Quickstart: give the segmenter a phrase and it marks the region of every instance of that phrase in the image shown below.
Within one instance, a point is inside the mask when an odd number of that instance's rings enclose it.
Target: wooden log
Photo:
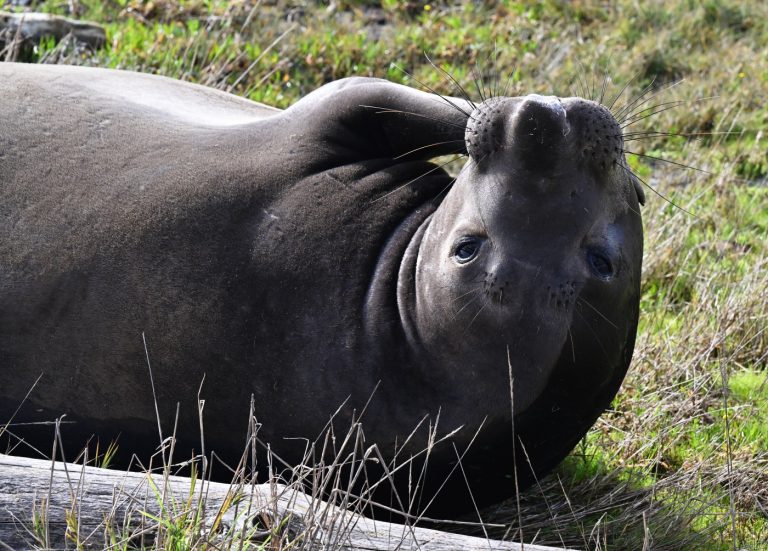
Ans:
[[[129,539],[136,545],[149,545],[156,537],[177,538],[169,524],[195,527],[186,531],[192,542],[212,541],[216,548],[237,548],[238,537],[256,543],[270,537],[293,542],[292,549],[387,550],[508,550],[553,551],[557,548],[492,540],[373,520],[319,500],[293,488],[274,483],[241,486],[195,481],[189,478],[103,469],[72,464],[9,456],[0,454],[0,549],[104,549]]]
[[[77,42],[84,44],[94,50],[103,47],[106,42],[106,34],[104,28],[95,23],[76,20],[60,16],[45,13],[27,12],[18,13],[0,12],[0,38],[3,42],[11,40],[19,40],[27,44],[36,45],[45,37],[52,37],[57,43],[66,36],[71,34]]]

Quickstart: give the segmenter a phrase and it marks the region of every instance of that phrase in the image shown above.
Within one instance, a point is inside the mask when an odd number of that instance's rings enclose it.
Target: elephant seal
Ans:
[[[478,105],[456,98],[442,98],[381,80],[356,77],[327,84],[282,111],[199,86],[136,73],[75,67],[0,64],[0,379],[0,420],[14,419],[8,431],[50,451],[52,428],[24,424],[66,416],[62,440],[74,450],[94,434],[103,442],[118,437],[121,451],[147,457],[158,445],[158,419],[166,437],[176,422],[176,458],[200,448],[198,398],[204,400],[205,449],[234,462],[243,450],[251,400],[261,428],[258,436],[291,466],[302,459],[306,445],[332,426],[347,427],[362,410],[365,443],[378,445],[383,460],[415,458],[407,472],[393,477],[395,490],[407,490],[423,465],[421,513],[454,514],[481,505],[512,495],[559,462],[580,439],[615,395],[631,358],[637,326],[642,245],[638,195],[623,156],[620,128],[606,108],[585,99],[536,96],[491,98]],[[430,159],[455,150],[469,154],[455,181]],[[436,437],[458,428],[449,442],[431,446]],[[430,455],[419,454],[431,427]]]

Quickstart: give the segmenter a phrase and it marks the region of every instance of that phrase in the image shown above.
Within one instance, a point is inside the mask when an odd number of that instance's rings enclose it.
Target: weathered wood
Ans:
[[[71,34],[77,42],[84,44],[93,49],[100,49],[106,42],[106,34],[104,28],[95,23],[71,19],[46,13],[26,12],[18,13],[0,12],[0,40],[4,41],[17,39],[32,45],[38,44],[42,38],[51,37],[58,42],[67,35]]]
[[[266,484],[237,487],[220,483],[194,483],[188,478],[109,470],[63,463],[0,455],[0,549],[28,549],[34,547],[52,549],[75,548],[78,541],[85,548],[106,548],[125,538],[152,540],[156,523],[149,514],[157,518],[165,508],[164,518],[180,518],[187,513],[200,510],[203,518],[201,536],[222,545],[248,531],[250,539],[259,538],[257,526],[278,526],[281,537],[293,539],[295,549],[386,550],[390,549],[451,550],[509,550],[552,551],[556,548],[485,539],[372,520],[313,498],[302,492],[279,484]],[[45,520],[45,529],[34,529],[33,517]]]

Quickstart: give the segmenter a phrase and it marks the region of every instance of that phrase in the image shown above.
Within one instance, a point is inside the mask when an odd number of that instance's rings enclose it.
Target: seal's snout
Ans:
[[[546,169],[553,166],[562,151],[562,145],[565,138],[570,132],[570,128],[566,112],[559,98],[552,96],[543,96],[532,94],[524,98],[520,106],[513,115],[511,133],[511,140],[519,157],[529,169],[537,170]]]
[[[563,141],[570,132],[570,127],[566,111],[559,98],[552,96],[544,96],[532,94],[521,98],[490,98],[478,106],[472,113],[465,133],[465,137],[468,153],[475,161],[481,161],[494,152],[501,150],[513,150],[520,153],[527,164],[546,166],[556,156]]]
[[[488,99],[474,109],[467,124],[465,135],[467,151],[472,159],[485,167],[490,166],[486,161],[492,154],[501,153],[499,159],[502,163],[511,162],[532,172],[546,174],[556,170],[565,162],[575,162],[596,171],[604,173],[617,165],[624,166],[622,133],[621,128],[607,107],[595,102],[576,97],[564,98],[532,94],[524,97],[496,97]]]
[[[570,131],[565,109],[561,103],[560,99],[554,96],[543,96],[532,94],[524,98],[518,110],[514,113],[512,137],[515,142],[525,149],[535,149],[544,147],[548,149],[558,144]]]

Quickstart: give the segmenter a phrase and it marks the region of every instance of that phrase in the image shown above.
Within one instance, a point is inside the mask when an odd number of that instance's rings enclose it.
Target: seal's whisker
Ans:
[[[614,118],[618,119],[622,117],[627,112],[632,109],[636,106],[638,102],[642,101],[646,96],[653,88],[656,78],[654,77],[650,83],[644,87],[638,95],[633,99],[632,99],[615,113],[614,114]]]
[[[578,61],[579,66],[579,70],[576,75],[576,81],[575,81],[578,85],[579,90],[574,93],[572,85],[572,92],[574,96],[578,96],[586,99],[588,95],[588,90],[583,80],[583,65]]]
[[[406,70],[395,64],[392,65],[394,66],[431,93],[437,96],[449,105],[471,119],[470,114],[469,113],[451,101],[446,97],[438,92],[436,90],[417,78],[412,74]],[[473,109],[475,107],[469,97],[464,98],[472,105]],[[429,59],[428,55],[426,59]]]
[[[585,298],[579,296],[576,300],[582,302],[590,308],[596,313],[604,320],[611,325],[614,329],[618,330],[618,326],[607,317],[594,306],[588,302]]]
[[[606,359],[610,361],[610,357],[605,348],[599,336],[594,330],[586,317],[582,315],[578,308],[574,308],[574,312],[578,315],[594,338],[606,358]]]
[[[582,98],[586,99],[590,99],[590,93],[588,81],[585,72],[587,71],[581,61],[577,61],[580,70],[578,71],[577,76],[577,81],[581,89],[579,94]]]
[[[513,67],[509,75],[506,80],[501,96],[505,97],[508,95],[511,84],[516,72],[518,71],[517,66],[516,66],[514,67]]]
[[[467,295],[478,294],[482,293],[482,288],[476,287],[470,291],[450,300],[450,305],[453,306],[462,299],[469,296]],[[467,298],[466,302],[457,310],[455,311],[453,319],[463,310],[479,297],[470,297],[472,298]],[[449,286],[445,286],[439,288],[446,289],[451,287]],[[472,283],[479,283],[477,280]]]
[[[636,118],[630,122],[628,122],[620,127],[623,129],[636,123],[644,119],[660,113],[674,108],[678,106],[679,104],[675,105],[672,105],[643,116]],[[699,98],[695,100],[685,101],[681,101],[680,104],[691,103],[713,99],[717,98],[719,96],[711,96],[709,97]]]
[[[597,87],[597,81],[594,69],[590,70],[579,60],[579,64],[582,69],[582,73],[587,84],[587,90],[589,95],[588,99],[592,101],[598,102]]]
[[[608,71],[604,69],[603,74],[603,78],[601,86],[601,91],[598,101],[602,106],[604,99],[608,81],[609,80],[607,72]]]
[[[475,63],[471,70],[473,82],[480,98],[481,102],[485,102],[487,98],[482,87],[482,82],[481,77],[478,76],[477,67],[477,59]]]
[[[486,275],[485,273],[481,273],[472,278],[468,279],[468,283],[480,283]],[[443,290],[446,289],[453,289],[455,285],[451,284],[445,285],[436,285],[436,288]],[[473,292],[480,291],[480,289],[476,288],[461,296],[465,296]],[[460,297],[453,299],[449,302],[456,302]]]
[[[454,320],[457,318],[460,313],[470,305],[475,302],[478,298],[482,298],[483,294],[481,293],[477,295],[479,296],[474,297],[467,302],[467,303],[454,313],[453,317],[450,319]]]
[[[693,217],[698,219],[698,216],[687,210],[678,205],[665,196],[660,192],[651,186],[642,178],[627,167],[617,162],[615,164],[627,172],[631,176],[635,178],[655,194],[668,203],[678,209]]]
[[[485,91],[486,98],[490,98],[494,97],[493,84],[493,75],[496,69],[495,65],[492,61],[494,51],[492,50],[483,62],[483,66],[479,66],[480,59],[475,60],[479,71],[480,81]],[[487,78],[488,71],[483,68],[488,64],[491,64],[491,69],[490,76]]]
[[[589,94],[588,100],[595,101],[595,88],[594,75],[590,76],[592,72],[587,70],[581,60],[579,60],[579,64],[582,68],[582,73],[584,76],[585,81],[587,85],[587,90]]]
[[[573,362],[576,363],[575,346],[572,332],[569,325],[567,330],[569,338],[571,344],[572,358]]]
[[[479,167],[481,166],[482,162],[483,162],[490,156],[490,152],[483,155],[483,156],[477,159],[474,159],[475,164]]]
[[[580,87],[579,77],[577,76],[569,83],[569,89],[572,97],[583,97],[583,90],[578,90],[577,83]]]
[[[601,105],[604,98],[605,91],[607,86],[608,78],[607,72],[604,67],[601,71],[602,71],[602,78],[596,69],[594,78],[595,80],[595,89],[593,101]]]
[[[467,165],[465,164],[460,170],[458,174],[449,181],[435,196],[435,198],[438,198],[444,194],[450,189],[457,180],[458,176],[463,172]],[[462,151],[455,153],[456,156],[442,164],[441,167],[454,162],[465,155]]]
[[[578,62],[581,69],[581,73],[584,79],[587,93],[586,99],[594,100],[593,86],[593,82],[591,76],[590,78],[590,73],[586,67],[580,59]]]
[[[465,332],[469,331],[469,330],[474,322],[479,316],[485,308],[490,302],[491,301],[486,298],[486,299],[483,304],[479,309],[477,312],[470,321],[469,323],[464,330]]]
[[[498,44],[497,40],[494,40],[493,59],[493,74],[494,84],[491,89],[493,96],[498,97],[501,90],[500,72],[498,62],[499,53]]]
[[[443,188],[435,197],[437,198],[446,193],[453,185],[456,181],[457,179],[455,176],[447,185],[443,187]],[[454,158],[453,160],[448,162],[453,162]]]
[[[651,111],[658,110],[657,112],[663,112],[659,109],[662,108],[675,107],[687,103],[687,100],[676,100],[672,101],[657,104],[641,109],[634,111],[618,121],[620,125],[633,122],[636,119],[640,120],[646,114]]]
[[[449,140],[447,141],[437,142],[419,147],[413,149],[395,157],[393,157],[393,160],[398,160],[419,151],[430,148],[451,143],[464,143],[464,140]]]
[[[486,82],[487,96],[491,98],[496,96],[496,87],[498,79],[497,66],[497,46],[495,40],[493,47],[489,52],[484,61],[483,70],[481,73],[482,79]]]
[[[658,109],[658,110],[647,114],[641,117],[637,117],[629,122],[624,123],[621,127],[622,130],[640,121],[658,114],[662,113],[662,112],[676,108],[679,105],[673,105],[662,109]]]
[[[459,296],[452,299],[451,300],[452,303],[456,302],[461,299],[473,293],[479,292],[482,290],[478,288],[474,288],[467,292],[462,294]],[[451,286],[445,286],[447,287],[442,287],[444,288],[448,288]]]
[[[615,104],[620,98],[629,86],[640,74],[640,72],[637,72],[626,82],[619,92],[614,98],[609,105],[605,106],[613,113],[613,108]]]
[[[629,205],[627,205],[627,207],[632,213],[637,215],[637,216],[641,217],[641,215],[640,211],[636,209]],[[645,206],[645,197],[643,193],[642,197],[638,196],[639,201],[641,206]],[[639,189],[640,193],[642,193],[642,189]]]
[[[448,78],[459,91],[462,97],[471,105],[473,109],[477,109],[475,104],[466,90],[454,77],[452,74],[442,67],[435,64],[430,57],[426,52],[423,53],[430,64]]]
[[[416,181],[440,169],[453,161],[455,159],[452,159],[441,164],[435,166],[429,170],[422,174],[388,192],[377,198],[372,200],[371,203],[379,201],[397,192],[411,184]]]
[[[728,131],[708,132],[677,133],[671,132],[644,131],[622,133],[621,136],[624,141],[632,141],[646,139],[651,139],[657,137],[694,137],[705,136],[726,135],[739,134],[739,132]]]
[[[639,157],[651,159],[671,164],[680,168],[694,170],[705,174],[712,175],[713,173],[706,170],[702,169],[689,165],[670,160],[662,157],[633,152],[625,149],[621,151],[626,154],[634,155]]]
[[[612,61],[612,57],[609,53],[609,56],[602,69],[603,73],[603,81],[599,103],[604,106],[605,97],[608,87],[612,82],[609,76],[608,71],[608,66]]]
[[[433,117],[420,113],[371,105],[361,104],[360,107],[376,109],[375,114],[402,114],[416,116],[437,122],[444,125],[464,129],[466,125],[462,125]]]
[[[684,78],[674,82],[669,85],[663,87],[659,90],[646,98],[641,102],[635,105],[632,109],[636,109],[642,106],[651,101],[655,98],[667,92],[684,81]],[[633,115],[629,115],[624,117],[625,120]],[[623,115],[626,115],[626,111],[624,111]]]

